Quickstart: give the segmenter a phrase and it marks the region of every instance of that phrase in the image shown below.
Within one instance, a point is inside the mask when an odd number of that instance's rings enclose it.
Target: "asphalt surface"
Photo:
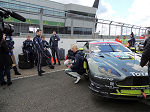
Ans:
[[[88,87],[88,81],[83,78],[80,82],[79,84],[75,85],[74,83],[74,79],[73,79],[65,74],[64,71],[46,74],[43,77],[35,76],[29,78],[25,78],[13,81],[13,85],[9,87],[5,86],[4,87],[0,87],[0,112],[149,112],[150,110],[150,106],[144,104],[137,101],[112,100],[108,100],[98,97],[93,96],[90,91]]]

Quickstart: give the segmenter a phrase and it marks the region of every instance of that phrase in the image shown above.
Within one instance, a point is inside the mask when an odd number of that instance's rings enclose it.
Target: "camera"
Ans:
[[[9,18],[10,16],[14,18],[23,22],[27,21],[26,20],[24,17],[10,10],[0,7],[0,41],[2,39],[3,33],[7,35],[5,36],[12,36],[12,34],[14,31],[13,25],[4,23],[3,19]]]

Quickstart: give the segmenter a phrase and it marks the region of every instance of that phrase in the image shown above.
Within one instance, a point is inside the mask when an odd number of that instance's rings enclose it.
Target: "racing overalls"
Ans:
[[[31,62],[29,61],[33,62],[33,53],[34,55],[33,46],[33,41],[31,40],[25,40],[23,43],[23,49],[22,47],[23,52],[26,56],[27,58],[27,62]]]
[[[42,40],[40,36],[36,35],[33,40],[33,42],[37,56],[37,69],[40,74],[41,70],[42,72],[41,67],[42,56],[44,49],[42,44]]]
[[[49,51],[48,52],[48,48],[50,48],[50,47],[49,43],[45,40],[42,40],[42,44],[45,50],[44,51],[43,57],[47,58],[46,59],[46,61],[48,65],[52,65],[51,59],[51,55]]]
[[[53,61],[54,59],[54,64],[56,64],[55,54],[56,54],[58,62],[60,63],[59,53],[58,42],[59,40],[60,42],[60,39],[58,35],[55,35],[51,36],[49,43],[52,51]]]

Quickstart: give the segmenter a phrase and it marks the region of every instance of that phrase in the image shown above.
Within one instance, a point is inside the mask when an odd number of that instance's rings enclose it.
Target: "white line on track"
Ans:
[[[28,78],[36,76],[38,76],[38,74],[33,74],[35,75],[23,76],[18,77],[16,78],[11,79],[13,80],[17,80],[21,79]],[[46,74],[57,72],[64,71],[66,69],[62,69],[60,70],[59,70],[48,72],[43,73],[43,75]]]

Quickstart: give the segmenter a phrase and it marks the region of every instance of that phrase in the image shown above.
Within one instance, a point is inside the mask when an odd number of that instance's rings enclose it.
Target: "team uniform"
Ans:
[[[45,40],[42,40],[42,44],[44,49],[45,49],[44,52],[43,57],[46,58],[46,61],[50,68],[54,69],[54,66],[52,66],[51,57],[52,57],[49,51],[48,52],[48,48],[50,48],[50,47],[49,43]]]
[[[79,77],[84,74],[85,72],[86,74],[86,70],[83,68],[84,58],[84,53],[80,51],[77,51],[75,54],[75,58],[74,62],[71,67],[72,68],[68,69],[65,70],[66,74],[77,79],[75,82],[75,84],[79,82],[78,81],[82,78]]]
[[[40,36],[36,35],[33,40],[33,42],[37,56],[37,69],[39,74],[43,73],[42,72],[41,66],[42,56],[44,49],[42,44],[42,40]]]
[[[33,48],[34,44],[33,46],[33,41],[31,40],[25,40],[23,43],[23,48],[22,49],[24,54],[25,54],[27,62],[33,62],[34,61],[33,58],[34,51]]]
[[[58,35],[55,35],[51,36],[49,43],[52,51],[53,61],[54,59],[54,64],[56,64],[55,54],[56,54],[59,65],[60,64],[59,51],[58,45],[58,41],[60,41],[60,39]]]

